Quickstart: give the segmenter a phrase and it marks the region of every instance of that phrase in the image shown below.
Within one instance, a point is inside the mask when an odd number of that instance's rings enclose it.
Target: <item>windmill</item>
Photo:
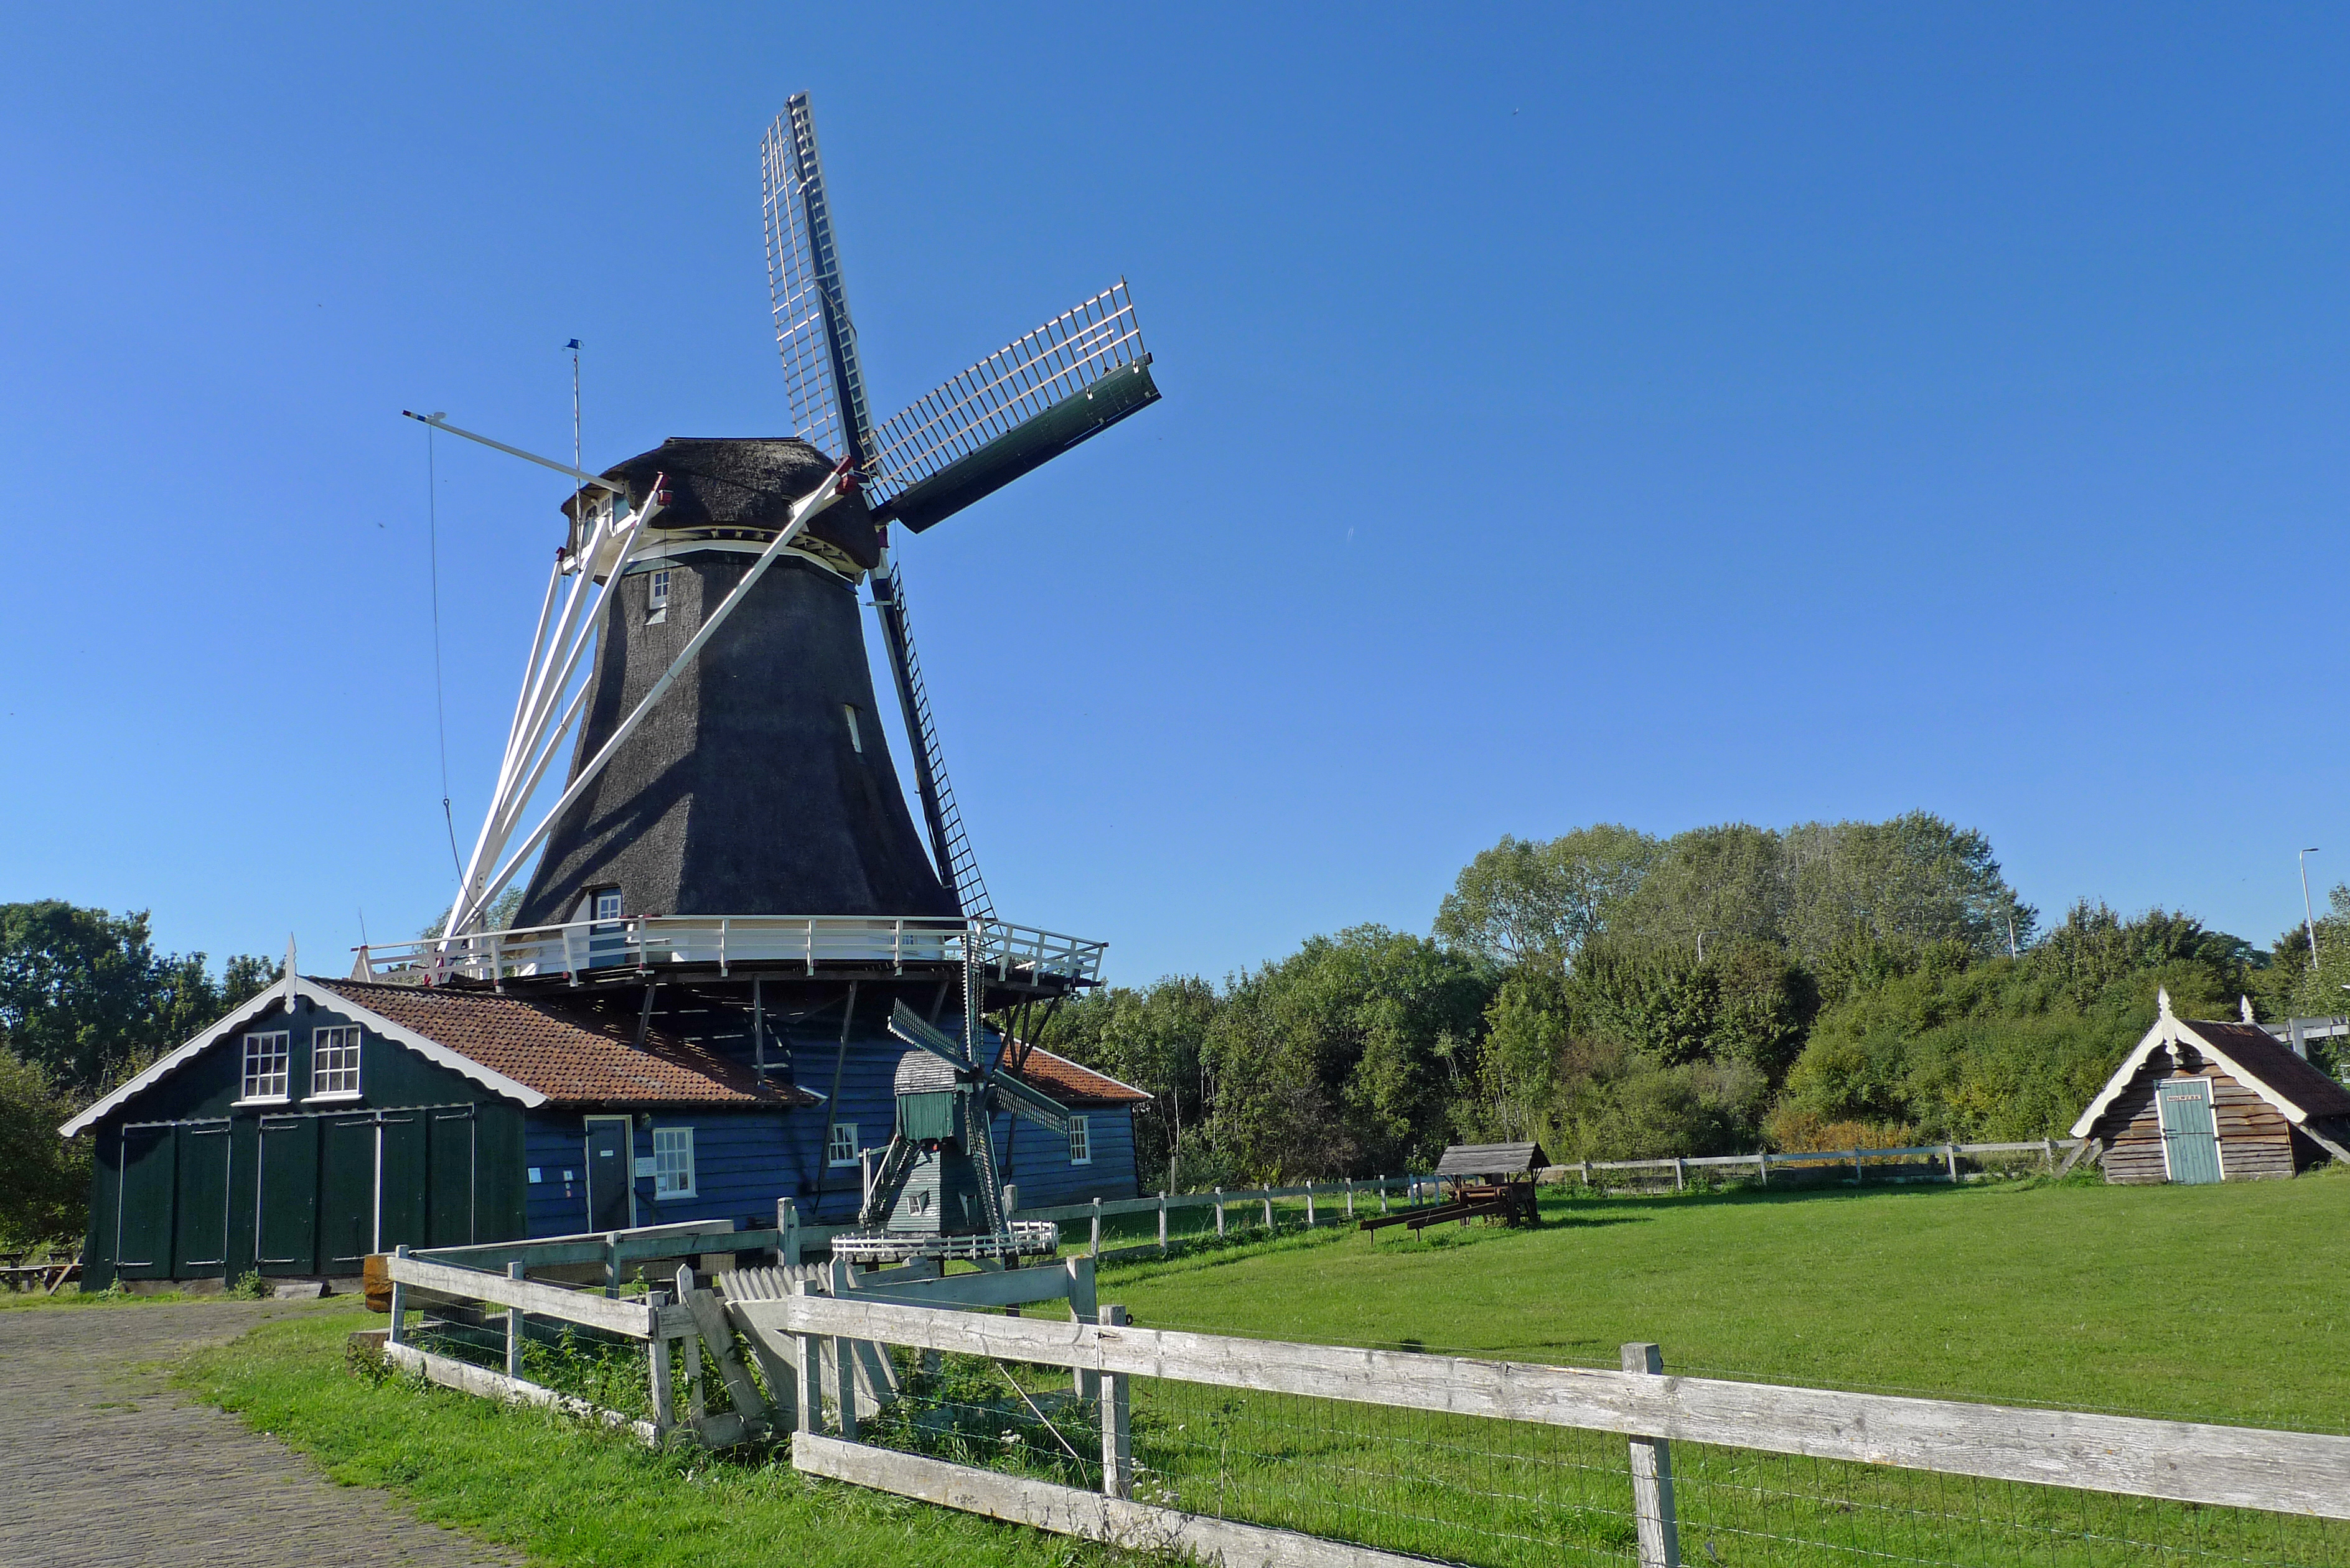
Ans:
[[[878,426],[871,422],[807,96],[794,96],[764,139],[762,164],[771,301],[795,437],[674,440],[597,475],[540,458],[577,483],[491,809],[463,872],[449,933],[465,939],[532,854],[543,850],[522,898],[517,925],[545,929],[602,917],[816,916],[961,919],[985,947],[996,920],[947,775],[909,623],[903,575],[889,545],[890,523],[919,534],[1159,399],[1124,280],[977,362]],[[868,586],[903,721],[925,830],[918,838],[880,735],[853,590]],[[534,830],[520,831],[522,813],[575,723],[578,733],[564,793]],[[598,629],[593,670],[570,693],[590,628]]]
[[[691,1016],[694,1037],[829,1094],[816,1202],[857,1196],[833,1189],[840,1098],[850,1051],[899,1053],[912,1023],[951,1042],[948,1001],[960,992],[961,1069],[924,1041],[917,1054],[961,1078],[962,1131],[922,1154],[985,1167],[988,1189],[958,1245],[987,1256],[982,1237],[1008,1238],[983,1125],[995,1109],[1050,1122],[1058,1108],[981,1063],[990,1041],[980,1017],[1008,1012],[1006,1036],[1032,1038],[1028,1019],[1098,980],[1103,944],[1006,921],[993,909],[954,801],[912,639],[890,524],[920,534],[1159,399],[1124,280],[993,353],[878,425],[871,421],[808,99],[797,95],[764,136],[761,155],[770,296],[795,434],[763,438],[677,438],[597,473],[457,428],[440,414],[411,416],[563,474],[565,519],[494,791],[443,934],[412,950],[361,950],[359,970],[434,983],[639,991],[637,1039],[671,1011]],[[862,619],[875,609],[906,734],[920,828],[881,732]],[[529,868],[513,925],[491,929],[486,911]],[[533,825],[525,815],[567,749],[562,791]]]
[[[1004,1258],[1055,1251],[1058,1229],[1049,1221],[1014,1221],[1006,1215],[991,1128],[1001,1112],[1066,1136],[1072,1121],[1068,1109],[1012,1074],[1003,1056],[989,1065],[972,998],[962,1039],[948,1036],[899,1002],[889,1017],[889,1033],[916,1049],[902,1056],[894,1074],[896,1123],[859,1213],[860,1233],[834,1238],[834,1255],[862,1262],[892,1262],[915,1258]]]

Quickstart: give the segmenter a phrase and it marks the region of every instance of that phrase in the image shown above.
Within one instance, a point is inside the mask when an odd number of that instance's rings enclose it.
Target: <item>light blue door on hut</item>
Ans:
[[[2220,1182],[2221,1174],[2209,1079],[2184,1078],[2164,1081],[2158,1087],[2158,1114],[2170,1181],[2192,1184]]]

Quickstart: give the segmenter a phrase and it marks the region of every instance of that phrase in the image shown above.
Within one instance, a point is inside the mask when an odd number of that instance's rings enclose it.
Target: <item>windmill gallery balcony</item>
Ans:
[[[1105,944],[997,920],[857,916],[693,915],[639,917],[473,933],[463,937],[359,948],[353,978],[411,983],[566,981],[572,985],[691,969],[728,976],[735,967],[769,972],[784,968],[808,974],[878,969],[895,973],[978,960],[997,982],[1057,992],[1098,981]]]

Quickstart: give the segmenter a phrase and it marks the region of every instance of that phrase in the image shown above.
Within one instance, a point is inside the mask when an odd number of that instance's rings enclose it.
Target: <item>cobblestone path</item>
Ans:
[[[231,1340],[266,1318],[299,1309],[271,1303],[220,1302],[103,1308],[16,1309],[0,1313],[0,1560],[30,1565],[254,1565],[257,1568],[350,1563],[434,1568],[514,1563],[518,1559],[452,1532],[421,1522],[384,1492],[333,1485],[306,1459],[218,1409],[188,1404],[169,1381],[171,1365],[190,1350]]]

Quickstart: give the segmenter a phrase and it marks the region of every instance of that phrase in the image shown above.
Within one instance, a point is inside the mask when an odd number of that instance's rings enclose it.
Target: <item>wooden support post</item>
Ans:
[[[1389,1212],[1389,1199],[1387,1179],[1382,1173],[1378,1179],[1380,1207],[1380,1211],[1383,1216]]]
[[[1226,1217],[1223,1203],[1223,1189],[1220,1187],[1213,1189],[1214,1194],[1215,1225],[1217,1237],[1222,1238],[1226,1234]]]
[[[1864,1178],[1861,1151],[1856,1148],[1850,1152],[1856,1174],[1856,1188],[1863,1185]]]
[[[1681,1568],[1672,1486],[1669,1443],[1662,1438],[1632,1438],[1629,1446],[1638,1568]],[[1624,1372],[1659,1376],[1662,1371],[1659,1345],[1635,1343],[1622,1345],[1622,1366]]]
[[[1310,1180],[1306,1185],[1305,1199],[1306,1203],[1306,1225],[1310,1229],[1315,1225],[1315,1202],[1313,1186]]]
[[[835,1373],[837,1434],[843,1441],[857,1440],[858,1402],[856,1381],[858,1359],[856,1341],[845,1338],[835,1338],[831,1343]]]
[[[660,1335],[657,1330],[648,1344],[650,1390],[654,1424],[664,1437],[676,1424],[670,1341]],[[646,1298],[647,1305],[656,1309],[666,1303],[666,1292],[650,1291]]]
[[[1345,1212],[1347,1219],[1352,1220],[1355,1216],[1355,1184],[1353,1179],[1346,1179],[1345,1189]]]
[[[684,1336],[683,1345],[690,1418],[698,1430],[707,1413],[699,1334]],[[682,1303],[691,1302],[697,1288],[695,1272],[691,1264],[681,1264],[675,1276],[676,1300]]]
[[[1957,1152],[1955,1143],[1945,1143],[1945,1156],[1948,1179],[1953,1183],[1957,1183],[1960,1179]]]
[[[1084,1324],[1097,1324],[1097,1297],[1094,1259],[1088,1255],[1068,1259],[1064,1266],[1068,1275],[1068,1297],[1073,1320]],[[1077,1368],[1073,1375],[1073,1391],[1083,1399],[1099,1399],[1101,1392],[1101,1374],[1095,1370]]]
[[[1583,1186],[1587,1189],[1591,1184],[1590,1164],[1587,1159],[1580,1162],[1578,1167]]]
[[[1264,1228],[1270,1232],[1274,1227],[1274,1217],[1269,1183],[1263,1186],[1263,1210]]]
[[[1758,1151],[1756,1158],[1760,1185],[1767,1189],[1769,1179],[1769,1157],[1767,1151]]]
[[[1092,1213],[1090,1219],[1089,1255],[1098,1258],[1101,1248],[1102,1200],[1097,1195],[1092,1200]]]
[[[1169,1250],[1169,1217],[1168,1194],[1163,1191],[1159,1198],[1157,1213],[1158,1244],[1162,1255]]]
[[[789,1197],[777,1199],[775,1227],[778,1232],[778,1262],[785,1265],[793,1265],[800,1262],[799,1227],[800,1223],[795,1200]]]
[[[2054,1171],[2055,1166],[2054,1140],[2043,1137],[2043,1145],[2044,1168],[2052,1175]]]
[[[505,1360],[505,1369],[507,1376],[518,1379],[522,1376],[525,1315],[519,1308],[510,1306],[507,1313]],[[525,1265],[520,1261],[508,1263],[506,1273],[509,1280],[519,1281],[525,1279]]]
[[[387,1344],[397,1345],[404,1343],[404,1315],[406,1308],[406,1286],[396,1281],[391,1284],[390,1306],[390,1322],[387,1333]],[[404,1260],[409,1254],[409,1247],[402,1245],[395,1248],[395,1256]]]
[[[1685,1160],[1676,1156],[1673,1161],[1677,1191],[1686,1190],[1687,1183]]]
[[[608,1298],[617,1299],[620,1293],[620,1263],[619,1254],[619,1233],[608,1231],[603,1238],[606,1253],[607,1283],[605,1293]]]
[[[1101,1377],[1102,1491],[1106,1497],[1130,1501],[1133,1490],[1133,1466],[1130,1423],[1131,1391],[1129,1376],[1105,1374]],[[1124,1307],[1114,1303],[1099,1307],[1098,1320],[1104,1326],[1124,1326],[1128,1320]]]

